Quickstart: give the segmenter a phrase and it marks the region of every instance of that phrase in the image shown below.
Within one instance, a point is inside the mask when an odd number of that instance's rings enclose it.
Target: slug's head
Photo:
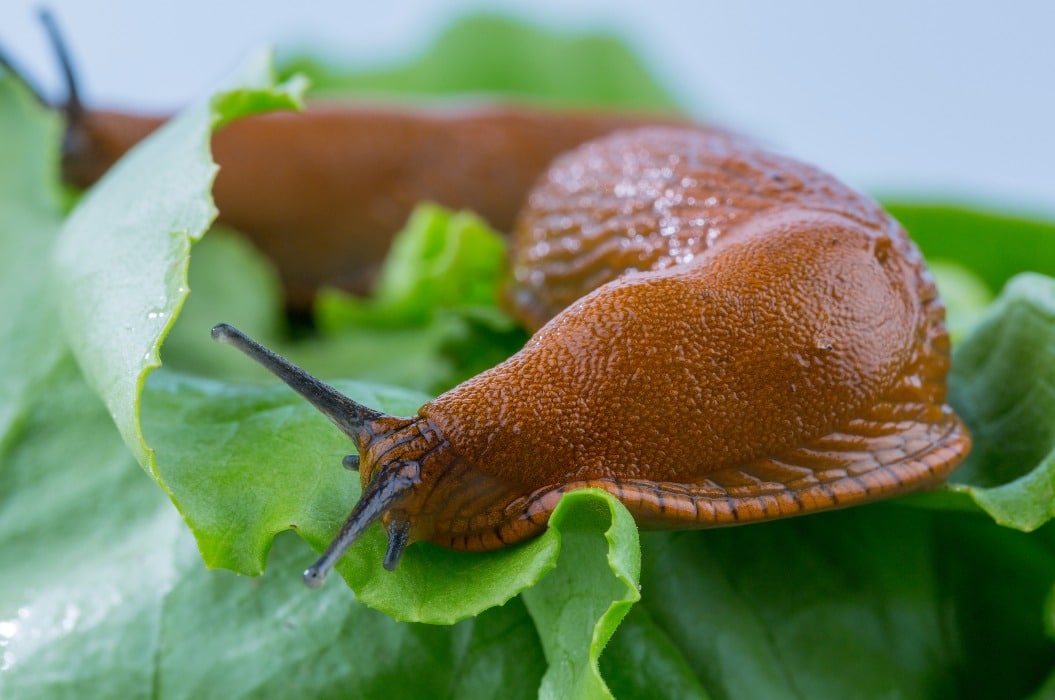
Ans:
[[[305,571],[304,578],[308,587],[318,587],[347,550],[371,524],[381,520],[388,533],[389,541],[384,563],[386,570],[395,569],[407,544],[425,534],[428,518],[418,516],[428,488],[422,488],[421,454],[432,449],[433,438],[420,430],[423,419],[394,417],[359,404],[248,337],[231,325],[221,324],[212,329],[212,339],[236,347],[268,369],[318,409],[354,441],[359,454],[346,457],[343,464],[351,470],[359,471],[363,488],[361,497],[335,538],[320,559]]]

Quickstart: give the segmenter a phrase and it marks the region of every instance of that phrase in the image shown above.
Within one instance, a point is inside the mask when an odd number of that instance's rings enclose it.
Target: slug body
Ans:
[[[696,128],[647,128],[614,133],[559,157],[530,195],[514,229],[508,305],[536,333],[520,353],[422,406],[411,419],[377,414],[331,391],[226,326],[213,333],[251,353],[322,409],[357,442],[363,497],[326,555],[306,575],[316,584],[367,525],[381,519],[390,535],[386,566],[394,567],[406,543],[424,539],[457,549],[488,551],[540,533],[564,491],[600,487],[619,497],[643,527],[682,528],[729,525],[852,505],[938,483],[961,461],[971,447],[968,432],[944,401],[949,349],[942,306],[917,250],[899,225],[872,202],[814,168],[766,153],[746,141]]]

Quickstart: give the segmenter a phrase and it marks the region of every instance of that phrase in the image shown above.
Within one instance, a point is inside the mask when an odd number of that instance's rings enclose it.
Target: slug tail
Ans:
[[[311,588],[319,588],[328,574],[347,551],[367,529],[400,502],[412,486],[413,482],[399,477],[396,472],[383,473],[365,489],[361,498],[335,538],[321,557],[304,572],[304,583]],[[409,523],[404,520],[395,520],[389,528],[389,546],[383,565],[390,571],[395,569],[409,538]]]
[[[325,415],[355,442],[360,452],[372,437],[371,422],[390,417],[383,413],[367,407],[349,398],[260,344],[229,324],[219,324],[212,329],[212,339],[235,347],[266,368],[307,400]]]

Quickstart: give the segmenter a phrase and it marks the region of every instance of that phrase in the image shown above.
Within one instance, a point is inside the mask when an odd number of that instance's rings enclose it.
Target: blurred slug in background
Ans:
[[[221,223],[241,232],[277,265],[290,311],[307,315],[318,289],[329,286],[360,294],[367,293],[393,238],[418,202],[429,201],[452,208],[474,210],[499,231],[509,231],[523,196],[555,156],[581,143],[619,128],[655,123],[677,123],[683,120],[671,115],[572,110],[476,101],[464,104],[421,106],[335,102],[312,104],[302,113],[275,113],[247,118],[222,129],[214,138],[213,152],[220,169],[213,191]],[[52,16],[46,12],[41,15],[65,76],[67,98],[61,109],[67,121],[63,150],[64,180],[82,189],[91,186],[131,148],[164,123],[168,117],[88,108],[81,101],[71,60]],[[49,101],[2,52],[3,65],[27,84],[45,105]]]

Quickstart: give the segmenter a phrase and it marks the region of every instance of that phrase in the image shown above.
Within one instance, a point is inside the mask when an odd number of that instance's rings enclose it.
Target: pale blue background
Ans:
[[[937,196],[1055,216],[1055,1],[935,2],[900,0],[861,3],[830,0],[803,4],[778,2],[704,2],[581,0],[543,0],[339,2],[335,0],[238,3],[198,0],[164,2],[52,0],[50,4],[69,39],[90,104],[171,109],[207,91],[259,45],[313,42],[331,53],[370,64],[401,56],[433,34],[453,14],[470,8],[502,10],[564,29],[607,28],[625,36],[687,101],[710,119],[733,126],[789,154],[812,161],[868,192]],[[5,0],[0,5],[0,41],[48,87],[58,87],[57,72],[35,16],[35,1]]]

